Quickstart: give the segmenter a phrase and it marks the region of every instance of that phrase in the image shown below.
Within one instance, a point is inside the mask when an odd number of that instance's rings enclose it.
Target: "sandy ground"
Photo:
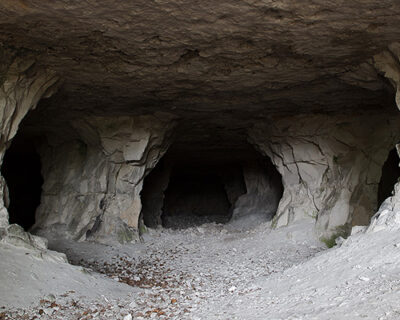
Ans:
[[[400,319],[400,234],[384,231],[371,234],[361,234],[353,236],[340,247],[327,250],[314,238],[312,222],[301,222],[289,227],[271,231],[268,223],[260,224],[249,231],[239,230],[233,226],[210,224],[184,230],[150,230],[141,243],[115,247],[62,240],[50,240],[50,248],[65,252],[72,263],[78,266],[33,257],[22,249],[0,248],[1,287],[0,292],[0,319],[98,319],[238,319]]]

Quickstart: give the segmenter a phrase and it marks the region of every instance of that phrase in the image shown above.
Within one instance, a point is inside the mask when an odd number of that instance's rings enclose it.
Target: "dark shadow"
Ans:
[[[41,193],[41,188],[43,183],[43,179],[41,175],[41,164],[40,157],[36,150],[32,140],[20,138],[17,136],[13,141],[9,149],[6,151],[1,170],[1,172],[6,181],[8,188],[10,201],[8,209],[9,215],[9,224],[15,223],[21,226],[26,230],[29,230],[35,222],[35,212],[40,203]]]
[[[198,166],[180,166],[173,169],[170,177],[170,181],[167,189],[165,193],[164,205],[162,217],[162,225],[165,227],[177,228],[203,224],[209,222],[225,223],[230,220],[231,214],[230,209],[231,205],[229,201],[219,172],[224,171],[224,167]]]
[[[397,182],[400,175],[400,171],[399,162],[400,160],[398,155],[396,149],[391,150],[387,159],[382,168],[382,173],[381,178],[378,189],[378,208],[380,207],[384,200],[391,196],[394,186]]]

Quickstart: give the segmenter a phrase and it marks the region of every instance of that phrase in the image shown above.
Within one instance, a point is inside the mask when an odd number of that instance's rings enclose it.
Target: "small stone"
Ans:
[[[54,294],[49,294],[45,296],[45,300],[47,300],[51,302],[55,302],[56,300],[56,298]]]
[[[50,308],[47,308],[43,309],[43,310],[46,315],[52,315],[54,311],[55,310]]]
[[[367,277],[361,276],[358,278],[362,281],[365,281],[366,282],[371,280]]]
[[[132,316],[133,315],[129,314],[127,315],[122,319],[125,320],[132,320]]]
[[[235,291],[236,291],[237,287],[236,289],[236,286],[233,286],[229,288],[228,291],[232,293]]]

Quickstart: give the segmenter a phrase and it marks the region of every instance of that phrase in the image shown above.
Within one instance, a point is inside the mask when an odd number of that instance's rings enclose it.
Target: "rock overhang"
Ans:
[[[400,34],[396,27],[400,5],[393,1],[350,1],[339,3],[274,1],[259,3],[225,1],[221,3],[201,2],[116,3],[108,1],[56,1],[48,5],[32,0],[5,2],[0,7],[0,42],[6,76],[8,62],[34,58],[35,64],[20,75],[20,84],[13,89],[24,93],[24,79],[35,77],[36,70],[46,70],[60,79],[50,98],[40,100],[37,112],[29,112],[21,133],[46,137],[45,161],[64,173],[69,164],[64,159],[47,157],[51,152],[71,152],[77,156],[71,160],[83,173],[73,177],[75,189],[70,193],[71,181],[65,180],[56,200],[50,192],[43,212],[49,212],[59,219],[57,201],[71,200],[65,212],[69,232],[76,238],[103,238],[117,233],[121,241],[131,241],[137,229],[141,207],[140,196],[143,180],[171,145],[179,157],[191,157],[201,162],[209,151],[224,161],[225,153],[237,157],[249,152],[249,142],[263,154],[269,156],[282,175],[286,192],[279,206],[277,225],[284,225],[299,217],[318,218],[318,224],[323,233],[333,233],[337,227],[350,225],[356,211],[365,225],[374,210],[376,188],[384,158],[397,140],[397,121],[394,95],[398,76],[390,68],[398,63],[397,46],[389,46]],[[119,147],[104,148],[108,136],[103,134],[111,125]],[[71,207],[85,213],[85,219],[73,219],[69,214]],[[386,124],[377,131],[363,130],[363,126],[376,127],[375,120]],[[60,178],[55,172],[47,171],[49,183]],[[127,126],[115,124],[119,118],[137,125]],[[100,174],[101,186],[91,179],[92,173]],[[83,205],[75,201],[83,193],[87,197]],[[93,124],[94,119],[105,120]],[[123,135],[127,129],[132,135]],[[384,55],[377,55],[388,48]]]
[[[383,108],[393,104],[389,84],[373,66],[372,56],[383,50],[400,36],[400,31],[395,27],[399,22],[400,5],[394,1],[350,1],[334,3],[319,0],[314,2],[270,1],[255,3],[248,1],[199,2],[161,1],[151,3],[144,1],[118,3],[111,1],[57,1],[46,4],[39,1],[5,1],[0,7],[0,40],[3,46],[15,52],[29,51],[36,55],[37,64],[56,71],[64,82],[53,99],[57,108],[94,113],[146,113],[165,111],[187,118],[222,118],[225,123],[277,114],[311,112],[347,112]]]

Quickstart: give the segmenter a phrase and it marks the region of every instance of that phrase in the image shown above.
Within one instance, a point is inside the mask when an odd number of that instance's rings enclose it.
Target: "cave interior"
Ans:
[[[345,3],[338,9],[332,3],[317,1],[313,7],[296,7],[288,11],[274,7],[271,3],[259,3],[254,7],[245,2],[239,4],[228,14],[222,14],[226,8],[207,2],[203,4],[185,4],[172,18],[167,2],[152,8],[140,1],[121,4],[112,14],[119,17],[118,23],[97,11],[105,2],[94,8],[90,1],[75,4],[60,10],[64,3],[36,5],[29,1],[23,6],[6,6],[0,10],[0,52],[4,62],[0,70],[6,99],[8,122],[1,129],[11,133],[2,140],[2,173],[8,186],[3,195],[9,214],[9,223],[18,223],[26,230],[64,226],[63,232],[75,239],[115,235],[123,242],[132,240],[142,220],[147,227],[181,228],[208,222],[225,223],[258,213],[275,226],[287,225],[298,219],[312,218],[321,232],[358,224],[366,225],[383,200],[390,195],[399,175],[398,158],[394,148],[400,139],[395,80],[387,66],[396,64],[400,46],[394,41],[400,37],[398,15],[376,15],[372,24],[370,4],[362,3],[355,21],[351,3]],[[339,10],[340,23],[330,23],[334,10]],[[400,11],[398,3],[391,5],[391,12]]]

